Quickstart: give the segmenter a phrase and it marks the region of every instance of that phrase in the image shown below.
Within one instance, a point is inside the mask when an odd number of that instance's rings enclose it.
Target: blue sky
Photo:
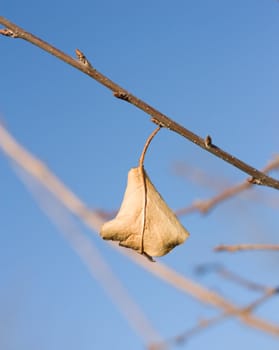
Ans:
[[[211,134],[214,143],[257,168],[263,167],[278,150],[278,33],[279,3],[274,0],[216,1],[110,1],[15,1],[2,5],[1,15],[73,56],[76,48],[82,50],[95,67],[122,86],[202,137]],[[0,74],[1,78],[0,115],[10,132],[28,149],[38,157],[90,207],[114,210],[120,205],[129,168],[136,166],[145,140],[154,128],[145,114],[128,104],[113,98],[110,92],[93,80],[26,42],[1,37],[0,42],[1,57]],[[0,279],[0,296],[1,348],[14,350],[103,349],[143,349],[142,342],[100,286],[90,275],[75,253],[40,209],[14,173],[7,159],[0,155],[1,186]],[[253,300],[258,295],[226,282],[212,274],[202,277],[194,275],[194,269],[199,263],[217,262],[246,277],[270,286],[276,286],[279,260],[276,253],[215,254],[211,250],[219,243],[269,242],[278,243],[277,232],[278,228],[276,190],[261,188],[254,190],[260,200],[251,200],[244,194],[221,205],[206,216],[192,214],[181,219],[191,235],[187,242],[160,260],[182,273],[217,291],[240,305]],[[192,169],[199,169],[215,181],[237,183],[247,176],[168,130],[162,130],[153,141],[146,157],[145,167],[152,180],[171,208],[176,209],[189,205],[193,200],[207,198],[215,194],[216,190],[176,174],[177,164],[183,164]],[[153,277],[110,248],[107,243],[81,225],[81,230],[90,237],[157,330],[163,337],[170,337],[192,326],[201,318],[214,314],[214,309],[204,306]],[[249,328],[234,320],[229,320],[197,336],[180,348],[203,349],[206,343],[215,349],[243,347],[278,349],[278,340]],[[258,315],[278,323],[278,300],[274,298],[256,311]]]

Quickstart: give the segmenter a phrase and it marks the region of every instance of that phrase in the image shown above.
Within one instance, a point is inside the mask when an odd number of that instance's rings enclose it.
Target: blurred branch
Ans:
[[[26,187],[31,193],[41,209],[62,234],[64,238],[69,244],[82,261],[87,268],[90,274],[103,288],[105,292],[112,301],[118,308],[130,325],[142,339],[144,344],[148,344],[155,339],[161,338],[141,309],[132,298],[127,290],[116,276],[111,268],[102,256],[98,249],[88,237],[80,231],[78,226],[65,208],[57,200],[52,194],[21,168],[16,168],[16,172]]]
[[[73,193],[54,175],[47,168],[40,160],[33,157],[29,152],[19,145],[5,129],[1,124],[0,127],[0,147],[8,157],[15,161],[19,166],[45,186],[55,197],[59,199],[68,210],[73,214],[88,222],[89,225],[95,229],[100,227],[103,223],[103,219],[85,206],[83,202]]]
[[[55,176],[50,172],[44,164],[33,156],[19,144],[15,140],[1,124],[0,127],[0,148],[8,158],[12,160],[31,175],[54,195],[57,200],[76,216],[92,230],[98,232],[102,223],[102,219],[97,214],[90,211],[82,201],[77,197]],[[226,312],[237,312],[238,307],[215,292],[210,290],[187,278],[164,264],[159,262],[151,264],[148,260],[136,253],[128,249],[122,248],[111,242],[111,246],[117,249],[123,254],[130,258],[134,262],[151,273],[177,289],[189,295],[203,303],[209,305],[222,309]],[[245,324],[278,337],[279,335],[279,326],[273,324],[250,314],[244,315],[239,313],[239,317]]]
[[[251,176],[251,181],[256,184],[268,186],[279,190],[279,181],[264,174],[241,160],[237,158],[213,144],[210,136],[203,138],[182,126],[145,102],[130,93],[95,69],[85,56],[80,50],[76,49],[77,60],[66,54],[48,43],[26,31],[3,17],[0,15],[0,23],[7,28],[5,28],[0,30],[0,34],[10,37],[23,39],[37,46],[79,70],[86,74],[100,83],[113,92],[114,96],[125,101],[130,103],[143,111],[151,117],[151,121],[161,126],[171,130],[186,138],[195,144],[225,161],[231,164]]]
[[[199,167],[196,167],[185,161],[174,162],[174,164],[172,167],[175,175],[180,177],[188,182],[190,181],[195,185],[201,186],[213,190],[220,192],[222,190],[232,185],[226,178],[221,175],[223,174],[213,173],[211,174],[207,171],[205,171]]]
[[[252,187],[254,183],[251,179],[247,179],[242,182],[238,184],[225,189],[210,199],[206,200],[202,200],[194,201],[190,206],[180,209],[176,211],[176,216],[180,216],[188,214],[192,212],[199,211],[202,213],[206,213],[217,205],[229,198],[230,198]],[[262,172],[265,173],[275,169],[279,167],[279,157],[277,154],[274,159],[267,165],[262,169]]]
[[[269,250],[278,251],[279,249],[279,245],[277,244],[239,244],[237,245],[220,245],[214,248],[215,251],[218,252],[222,252],[226,251],[227,252],[234,252],[248,250]]]
[[[244,278],[240,276],[234,272],[230,271],[219,264],[202,264],[204,265],[200,265],[195,269],[198,274],[203,274],[211,271],[215,272],[222,277],[237,284],[242,286],[251,290],[265,292],[272,289],[261,284],[253,282]]]
[[[214,326],[218,324],[224,320],[227,316],[228,315],[224,313],[211,318],[199,320],[197,324],[178,335],[171,337],[167,339],[162,342],[154,344],[152,349],[157,350],[165,350],[167,347],[180,345],[185,343],[189,341],[192,337],[200,333],[204,330]]]
[[[268,300],[273,296],[278,293],[279,289],[275,288],[274,289],[270,289],[266,291],[263,295],[256,299],[254,302],[250,303],[244,307],[238,309],[233,311],[223,313],[211,318],[201,320],[195,325],[191,328],[185,331],[180,334],[165,340],[163,342],[154,344],[152,349],[161,350],[165,349],[170,346],[180,345],[190,340],[194,335],[198,334],[204,330],[216,325],[224,321],[230,317],[238,316],[243,314],[244,316],[250,313],[257,307],[261,305]]]

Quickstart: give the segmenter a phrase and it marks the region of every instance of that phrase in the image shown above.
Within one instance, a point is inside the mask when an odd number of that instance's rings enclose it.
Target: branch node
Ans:
[[[14,38],[18,38],[18,33],[12,31],[12,30],[5,28],[4,29],[0,29],[0,34],[5,36]]]
[[[204,140],[205,147],[208,149],[212,146],[212,139],[210,135],[207,135],[205,139]]]
[[[162,122],[158,120],[154,117],[151,117],[150,121],[159,126],[160,127],[165,127],[165,124]]]
[[[129,94],[127,92],[123,91],[116,91],[112,94],[117,98],[122,99],[122,100],[130,102],[129,101]]]
[[[86,66],[90,68],[94,68],[92,66],[86,57],[83,52],[78,49],[75,50],[75,51],[77,58],[78,61]]]
[[[263,185],[262,180],[259,179],[254,177],[251,177],[247,179],[248,182],[252,184],[261,185]]]
[[[201,213],[205,214],[209,211],[210,207],[210,202],[205,200],[204,201],[200,200],[195,200],[193,204],[194,204],[194,207],[198,209]]]

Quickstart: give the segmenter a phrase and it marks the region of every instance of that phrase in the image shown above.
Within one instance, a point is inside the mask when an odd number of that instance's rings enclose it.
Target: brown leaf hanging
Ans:
[[[121,207],[116,217],[102,226],[100,234],[104,239],[118,241],[121,246],[131,248],[148,257],[165,255],[176,246],[183,243],[189,235],[187,231],[181,224],[173,212],[167,205],[155,188],[142,166],[130,169],[128,176],[128,181]]]

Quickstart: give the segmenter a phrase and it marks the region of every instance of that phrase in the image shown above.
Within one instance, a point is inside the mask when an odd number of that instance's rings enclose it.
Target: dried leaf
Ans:
[[[189,235],[187,231],[181,224],[173,212],[167,205],[155,188],[143,168],[139,166],[130,170],[128,174],[128,181],[121,207],[116,217],[112,220],[107,222],[102,226],[100,234],[104,239],[118,241],[120,245],[133,249],[140,253],[149,256],[161,256],[166,254],[176,246],[184,242]]]

